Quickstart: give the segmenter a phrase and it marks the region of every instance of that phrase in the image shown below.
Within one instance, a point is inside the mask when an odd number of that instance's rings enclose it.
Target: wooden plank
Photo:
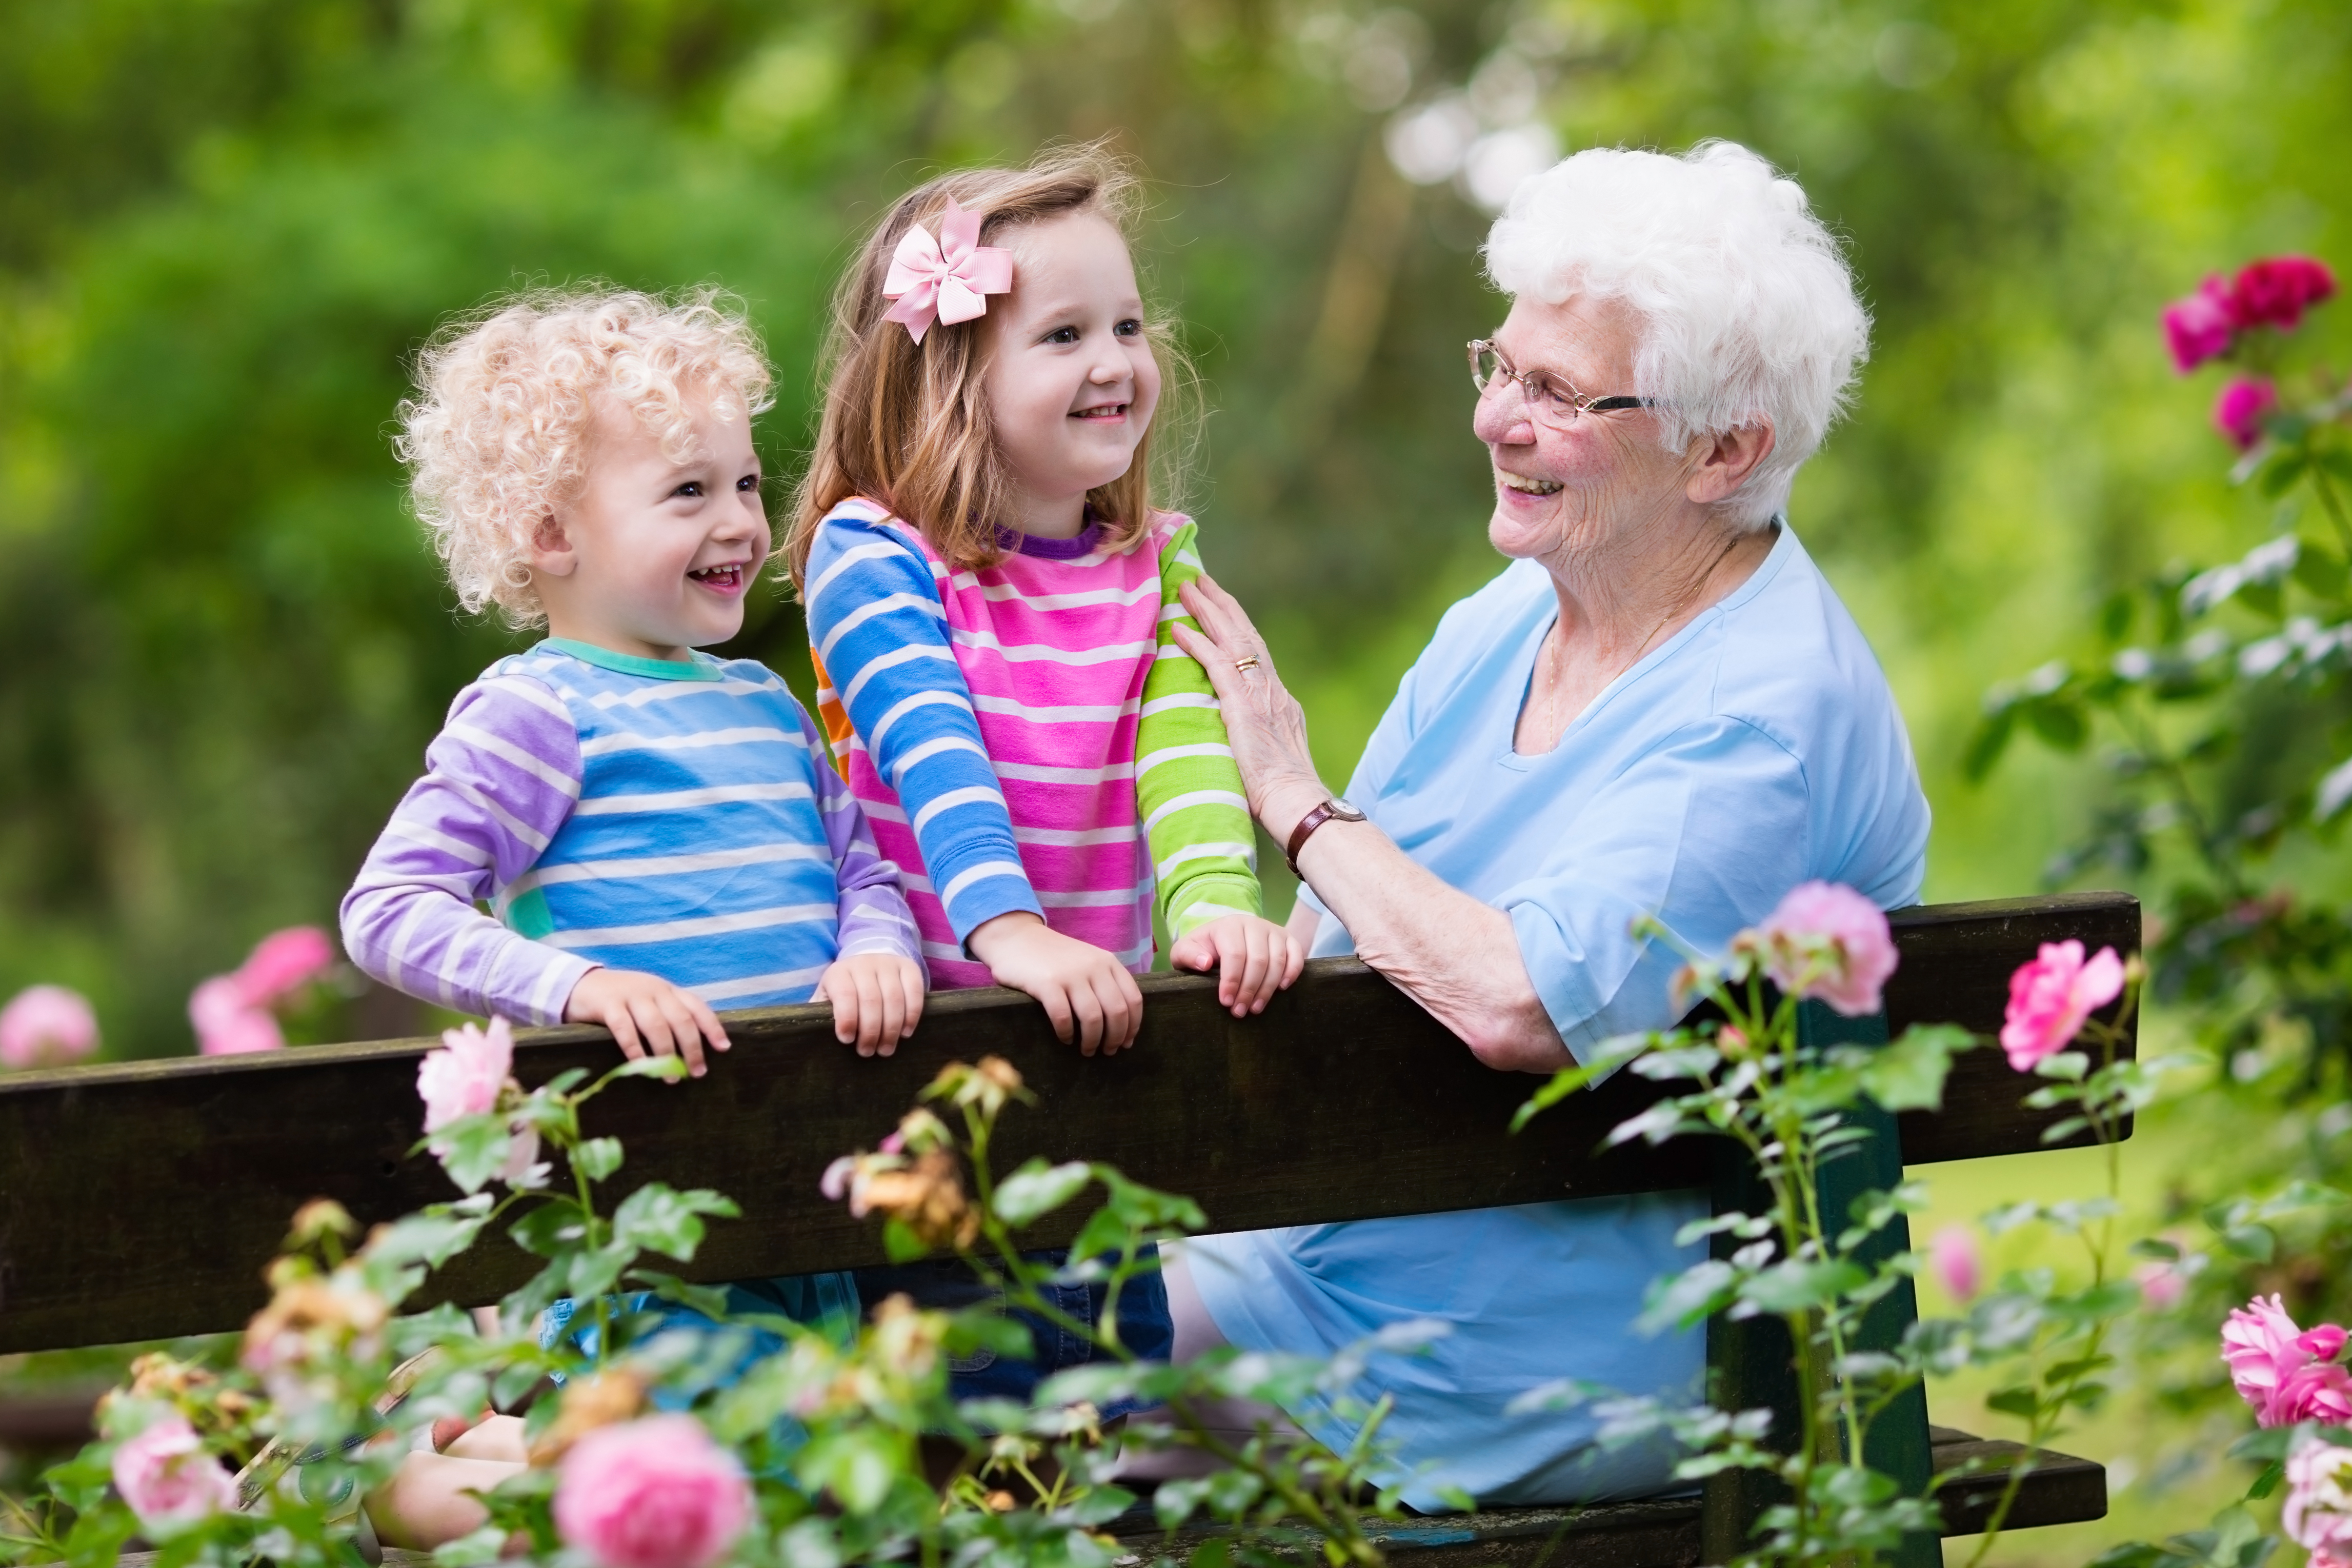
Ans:
[[[1058,1043],[1027,999],[993,990],[940,994],[895,1058],[861,1060],[834,1041],[824,1010],[802,1006],[733,1016],[734,1047],[700,1083],[622,1083],[592,1109],[591,1130],[624,1138],[631,1162],[619,1184],[649,1178],[722,1189],[744,1205],[744,1221],[717,1226],[693,1274],[707,1280],[761,1277],[880,1261],[875,1230],[816,1192],[827,1162],[881,1138],[943,1062],[994,1052],[1013,1059],[1042,1098],[1040,1109],[1012,1111],[999,1137],[1006,1166],[1029,1153],[1109,1160],[1140,1180],[1195,1195],[1218,1228],[1238,1229],[1705,1185],[1707,1153],[1696,1145],[1593,1152],[1601,1139],[1654,1090],[1626,1074],[1562,1106],[1517,1139],[1503,1131],[1535,1080],[1488,1070],[1408,999],[1352,960],[1322,961],[1259,1018],[1235,1021],[1217,1007],[1207,979],[1150,976],[1139,1047],[1092,1060]],[[235,1329],[264,1300],[260,1274],[301,1202],[330,1195],[372,1223],[455,1194],[431,1161],[407,1155],[418,1133],[415,1063],[434,1041],[412,1040],[30,1072],[0,1078],[0,1352]],[[2137,903],[2119,894],[1905,911],[1895,921],[1906,961],[1889,996],[1895,1021],[1951,1017],[1980,1028],[1999,1023],[2009,971],[2041,942],[2069,934],[2136,947]],[[1994,1052],[1979,1052],[1957,1077],[1944,1114],[1905,1119],[1904,1145],[1914,1162],[2032,1150],[2044,1119],[2018,1109],[2021,1085]],[[528,1082],[614,1059],[602,1030],[526,1030],[517,1071]],[[434,1283],[449,1300],[488,1300],[522,1278],[528,1260],[502,1247],[482,1247]]]

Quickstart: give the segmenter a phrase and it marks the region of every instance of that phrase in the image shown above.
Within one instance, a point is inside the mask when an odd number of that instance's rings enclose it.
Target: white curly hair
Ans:
[[[1660,439],[1669,451],[1685,452],[1692,441],[1769,421],[1775,447],[1722,509],[1735,522],[1760,528],[1785,507],[1794,478],[1850,401],[1857,368],[1867,357],[1870,322],[1838,242],[1811,210],[1803,190],[1748,148],[1708,140],[1679,156],[1624,149],[1589,149],[1522,183],[1490,232],[1485,249],[1487,276],[1503,291],[1559,304],[1575,295],[1622,301],[1642,321],[1633,393],[1658,399]]]
[[[415,368],[417,395],[400,404],[395,451],[410,469],[412,501],[467,613],[496,604],[516,627],[532,626],[545,620],[527,564],[528,545],[541,520],[577,497],[587,478],[591,430],[600,407],[616,405],[632,412],[674,461],[693,456],[695,419],[706,411],[723,421],[752,418],[772,405],[772,375],[759,342],[732,299],[711,288],[669,298],[609,287],[516,293],[444,327],[419,354]]]

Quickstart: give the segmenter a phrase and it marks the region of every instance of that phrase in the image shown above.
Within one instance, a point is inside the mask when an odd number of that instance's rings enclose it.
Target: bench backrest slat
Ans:
[[[621,1135],[629,1152],[617,1189],[647,1178],[719,1188],[743,1205],[744,1220],[717,1225],[690,1274],[709,1280],[805,1272],[882,1260],[875,1228],[818,1194],[820,1173],[834,1157],[883,1137],[941,1063],[993,1052],[1012,1059],[1041,1097],[1041,1109],[1009,1111],[1000,1142],[1004,1168],[1029,1153],[1108,1160],[1142,1181],[1194,1195],[1219,1229],[1241,1229],[1706,1184],[1705,1152],[1674,1145],[1592,1153],[1603,1134],[1654,1091],[1628,1074],[1571,1100],[1517,1139],[1503,1131],[1535,1079],[1489,1071],[1400,992],[1350,960],[1322,961],[1260,1017],[1236,1022],[1216,1006],[1211,981],[1167,975],[1148,979],[1145,1033],[1136,1050],[1090,1061],[1054,1040],[1037,1007],[1005,992],[935,996],[921,1029],[889,1059],[860,1060],[833,1039],[824,1009],[789,1008],[730,1018],[735,1047],[698,1084],[619,1084],[592,1111],[592,1131]],[[269,1056],[132,1063],[0,1077],[0,1352],[235,1329],[264,1300],[261,1273],[299,1203],[328,1194],[370,1223],[455,1195],[434,1163],[407,1155],[419,1132],[415,1063],[432,1040],[307,1047]],[[1905,963],[1888,994],[1892,1026],[1937,1018],[1997,1028],[2010,970],[2046,940],[2137,947],[2137,904],[2124,895],[2076,895],[1995,905],[1925,908],[1895,917]],[[1904,1147],[1912,1163],[2033,1150],[2045,1120],[2017,1108],[2021,1086],[1994,1052],[1973,1053],[1956,1074],[1945,1112],[1905,1119]],[[601,1030],[529,1031],[517,1065],[526,1082],[614,1059]],[[522,1278],[526,1260],[501,1243],[477,1248],[433,1288],[458,1300],[487,1300]]]

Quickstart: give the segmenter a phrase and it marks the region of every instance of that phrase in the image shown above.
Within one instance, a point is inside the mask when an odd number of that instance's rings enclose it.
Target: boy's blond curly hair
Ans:
[[[410,468],[412,499],[467,612],[478,612],[493,602],[518,628],[545,619],[526,563],[529,543],[542,520],[577,497],[585,482],[592,424],[605,401],[631,411],[676,462],[694,455],[694,420],[704,408],[721,420],[750,419],[772,405],[772,375],[759,342],[733,299],[708,287],[667,299],[633,290],[594,288],[570,291],[535,290],[509,296],[442,328],[419,354],[415,371],[418,395],[400,404],[395,451]]]

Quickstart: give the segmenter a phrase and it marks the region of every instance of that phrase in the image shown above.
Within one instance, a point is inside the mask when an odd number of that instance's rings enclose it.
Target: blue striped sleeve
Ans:
[[[941,596],[928,561],[884,525],[845,514],[825,520],[813,542],[803,592],[811,638],[877,773],[897,793],[922,853],[926,870],[960,943],[986,921],[1009,912],[1044,913],[1020,860],[1010,814],[984,746],[970,695],[947,632]]]

